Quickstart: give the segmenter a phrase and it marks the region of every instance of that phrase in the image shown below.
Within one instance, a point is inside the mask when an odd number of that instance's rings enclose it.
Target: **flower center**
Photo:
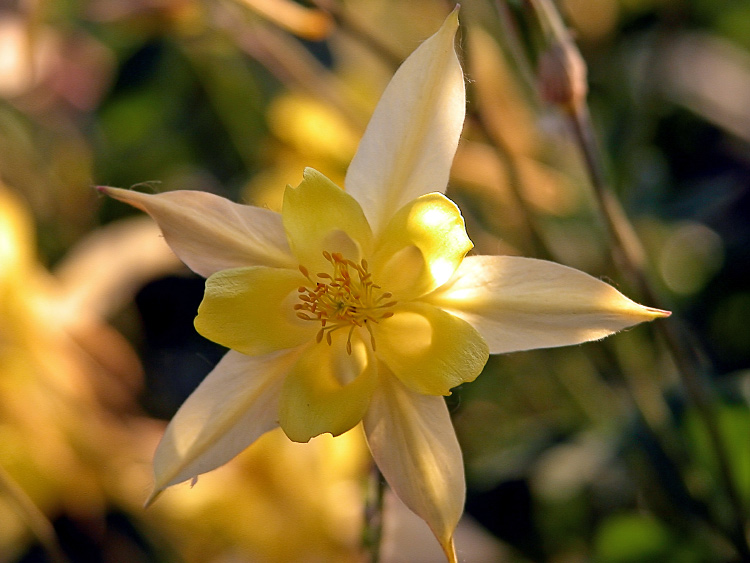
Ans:
[[[381,287],[373,282],[366,260],[362,259],[359,263],[346,259],[339,253],[331,253],[324,251],[323,256],[331,265],[331,273],[318,273],[313,277],[305,267],[300,265],[299,269],[311,284],[298,288],[300,303],[294,305],[297,316],[303,320],[320,322],[321,326],[316,338],[317,342],[321,342],[323,338],[331,345],[333,332],[343,328],[349,328],[346,348],[348,353],[352,353],[351,337],[356,327],[364,327],[370,335],[371,345],[375,350],[375,342],[371,324],[394,315],[390,309],[397,303],[391,299],[392,293],[382,291]]]

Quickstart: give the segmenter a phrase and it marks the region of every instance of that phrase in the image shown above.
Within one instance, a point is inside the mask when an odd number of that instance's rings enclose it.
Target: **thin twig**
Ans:
[[[586,66],[558,10],[550,0],[527,0],[535,11],[540,24],[549,38],[549,47],[540,59],[540,88],[543,98],[561,108],[569,122],[589,176],[599,213],[605,224],[613,250],[616,265],[652,306],[659,306],[661,301],[651,285],[646,274],[646,253],[633,227],[607,182],[603,164],[604,160],[597,144],[588,106]],[[695,406],[706,427],[718,463],[721,482],[733,513],[731,530],[727,532],[742,560],[750,560],[750,548],[745,531],[745,509],[734,478],[727,448],[720,430],[713,394],[704,377],[709,370],[697,345],[686,337],[688,331],[679,324],[674,315],[670,321],[657,322],[653,328],[662,338],[673,361],[688,397]]]
[[[553,254],[536,226],[533,215],[522,194],[523,181],[510,148],[500,131],[491,126],[482,109],[482,105],[476,103],[470,116],[495,152],[496,156],[507,168],[511,193],[522,215],[522,228],[534,248],[534,255],[543,258],[551,258]],[[676,458],[674,448],[661,436],[660,426],[640,399],[619,360],[611,352],[609,346],[603,343],[599,349],[607,353],[607,365],[614,367],[619,379],[623,383],[635,413],[652,445],[671,466]],[[633,233],[626,230],[627,224],[618,228],[621,241],[628,241],[629,254],[633,263],[643,264],[644,253],[635,251],[639,248],[637,239]],[[716,524],[710,521],[705,513],[698,511],[691,511],[690,519],[699,521],[713,531],[725,535],[725,531],[717,528]],[[524,51],[520,47],[520,39],[515,37],[516,48],[511,50],[511,56],[522,57],[522,61],[516,61],[518,69],[531,68]],[[689,489],[680,472],[675,470],[675,475],[679,477],[679,483],[674,483],[673,489],[680,491],[684,496],[689,497]],[[498,0],[497,4],[501,20],[511,18],[504,1]],[[600,374],[605,372],[602,359],[593,353],[592,360],[595,367]],[[598,178],[603,182],[604,178],[603,171],[595,159],[591,163]],[[505,22],[503,29],[514,29],[513,22]],[[613,199],[610,203],[612,209],[618,202]],[[623,213],[607,215],[619,217]],[[529,86],[533,84],[533,80],[529,80]],[[697,506],[699,502],[690,500]]]
[[[535,86],[536,82],[534,73],[532,67],[524,49],[516,21],[506,1],[504,0],[496,0],[495,5],[502,30],[503,43],[509,51],[512,59],[516,66],[521,80],[528,92],[533,95],[536,91]]]
[[[578,103],[572,103],[565,106],[565,112],[584,160],[593,190],[599,213],[603,219],[616,256],[617,264],[648,302],[653,306],[660,306],[660,300],[647,278],[645,252],[633,227],[607,183],[602,163],[603,159],[597,143],[587,104],[584,98]],[[727,448],[720,430],[712,389],[706,384],[704,375],[708,370],[696,345],[687,345],[685,338],[687,331],[677,325],[678,320],[674,316],[671,320],[655,323],[654,328],[664,341],[676,367],[688,397],[697,409],[707,429],[718,465],[722,484],[734,515],[730,536],[742,560],[750,560],[750,549],[745,531],[745,509],[734,478]],[[561,26],[554,25],[555,33],[565,35],[556,38],[563,46],[573,46],[567,31]]]
[[[331,105],[350,123],[357,128],[365,128],[364,114],[352,109],[350,101],[341,92],[345,90],[336,76],[322,64],[294,37],[272,25],[259,20],[250,27],[222,5],[217,5],[213,13],[215,25],[230,35],[241,50],[256,60],[272,73],[279,81],[290,89],[300,89]]]
[[[654,329],[662,338],[667,347],[690,401],[694,404],[706,427],[717,461],[723,488],[734,514],[731,535],[735,547],[743,560],[750,561],[750,549],[745,531],[745,509],[737,488],[726,445],[720,429],[712,389],[706,384],[704,375],[707,371],[696,343],[691,346],[686,345],[687,331],[677,325],[677,317],[654,323]],[[604,179],[603,169],[587,107],[583,106],[585,110],[571,112],[567,115],[584,158],[600,213],[604,219],[612,242],[618,253],[619,265],[649,303],[659,307],[660,299],[649,283],[644,270],[645,256],[635,233]]]
[[[350,35],[369,48],[388,64],[394,68],[398,67],[404,59],[402,55],[396,52],[379,38],[375,36],[362,26],[354,19],[347,14],[337,3],[330,0],[311,0],[311,3],[331,16],[339,28]]]

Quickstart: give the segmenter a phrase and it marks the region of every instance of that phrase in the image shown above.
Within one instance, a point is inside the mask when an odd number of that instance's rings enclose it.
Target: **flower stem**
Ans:
[[[663,340],[671,356],[689,399],[694,404],[706,427],[716,458],[723,488],[734,516],[730,536],[742,560],[750,560],[750,548],[745,531],[745,509],[733,473],[726,445],[720,429],[712,390],[706,383],[703,376],[708,370],[698,346],[674,318],[656,323],[654,328]],[[647,279],[645,272],[645,253],[633,228],[605,180],[601,157],[595,137],[587,104],[580,104],[569,108],[567,115],[577,143],[585,161],[600,215],[604,220],[614,249],[617,265],[652,306],[660,307],[660,300]]]
[[[373,463],[371,469],[368,480],[364,519],[364,526],[362,540],[363,546],[365,550],[369,555],[369,563],[379,563],[380,559],[380,552],[382,540],[384,499],[386,487],[386,483],[377,465]]]
[[[568,119],[588,173],[600,216],[604,222],[612,245],[615,264],[647,301],[653,306],[659,307],[660,300],[650,284],[646,274],[646,254],[636,232],[606,180],[602,155],[597,144],[586,97],[587,89],[586,66],[555,5],[550,0],[530,0],[548,37],[549,47],[540,60],[540,81],[542,97],[561,108]],[[750,549],[745,531],[745,510],[733,473],[726,444],[720,430],[713,392],[704,378],[710,369],[697,344],[673,314],[671,320],[656,322],[653,329],[661,336],[673,361],[687,395],[705,424],[719,469],[719,477],[732,513],[731,529],[727,532],[742,560],[750,560]]]

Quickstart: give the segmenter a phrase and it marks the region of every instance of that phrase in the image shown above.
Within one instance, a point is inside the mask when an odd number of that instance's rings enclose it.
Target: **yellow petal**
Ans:
[[[320,173],[311,168],[306,168],[302,183],[296,188],[287,187],[285,192],[282,213],[283,222],[292,250],[299,262],[313,273],[324,272],[329,273],[330,266],[323,257],[323,251],[340,253],[346,258],[358,262],[364,254],[368,254],[371,241],[371,231],[360,206],[352,197]]]
[[[508,256],[472,256],[465,259],[453,279],[437,291],[423,299],[464,319],[475,327],[488,343],[491,354],[575,344],[600,339],[632,325],[668,316],[669,312],[640,305],[630,300],[611,286],[583,272],[548,261]]]
[[[346,190],[360,202],[373,229],[378,234],[390,217],[405,204],[421,195],[435,191],[444,192],[447,184],[451,165],[462,129],[465,112],[465,93],[463,73],[454,48],[455,33],[458,27],[458,14],[454,11],[436,34],[429,38],[404,61],[382,95],[347,173],[345,182]]]
[[[248,266],[297,267],[287,242],[280,215],[268,210],[250,206],[237,204],[215,195],[197,191],[175,191],[158,194],[146,194],[133,191],[107,187],[98,187],[99,191],[142,210],[151,215],[161,229],[166,241],[178,257],[195,272],[206,277],[220,270]]]
[[[453,533],[462,513],[465,496],[464,472],[461,451],[443,398],[416,393],[406,388],[386,369],[382,369],[378,385],[364,420],[364,427],[369,446],[377,465],[391,488],[407,507],[427,522],[443,548],[449,561],[456,561],[453,545]]]
[[[468,322],[430,305],[415,302],[398,306],[396,313],[373,327],[377,355],[406,386],[420,393],[435,395],[450,395],[450,389],[462,383],[472,381],[479,375],[489,356],[487,345],[477,331]]]
[[[169,424],[154,456],[155,488],[151,500],[163,489],[221,466],[243,450],[264,433],[277,426],[278,402],[284,377],[298,356],[298,351],[279,352],[259,357],[250,357],[230,351],[187,399]]]
[[[367,409],[377,378],[376,366],[366,346],[354,335],[351,355],[346,350],[347,333],[335,334],[331,346],[325,340],[309,347],[291,371],[284,384],[281,399],[279,414],[280,425],[290,439],[299,442],[306,442],[312,437],[328,432],[336,436],[349,430],[361,421]]]
[[[466,254],[474,246],[466,234],[464,222],[457,205],[441,194],[433,193],[417,198],[400,209],[388,224],[382,235],[376,242],[376,249],[371,261],[373,279],[394,295],[397,300],[413,299],[433,290],[448,281]]]
[[[205,337],[222,345],[248,355],[258,355],[295,346],[314,338],[317,327],[296,317],[293,307],[297,299],[297,288],[307,280],[296,270],[258,267],[249,267],[220,271],[207,279],[204,298],[199,307],[195,323],[196,330]]]

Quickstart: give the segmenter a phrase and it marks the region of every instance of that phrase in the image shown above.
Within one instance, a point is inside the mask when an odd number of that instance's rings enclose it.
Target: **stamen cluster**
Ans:
[[[363,259],[358,263],[345,258],[339,253],[331,253],[324,251],[323,256],[331,265],[332,273],[317,273],[314,280],[305,266],[299,266],[300,272],[310,281],[310,285],[298,287],[300,303],[293,306],[299,319],[321,322],[321,327],[316,337],[317,342],[321,342],[324,337],[330,346],[332,342],[332,333],[338,329],[349,328],[346,347],[348,354],[352,352],[351,338],[356,327],[363,327],[369,332],[372,348],[375,349],[375,342],[371,323],[377,323],[386,318],[393,316],[393,312],[388,310],[396,304],[390,292],[381,291],[381,287],[373,282],[367,261]]]

